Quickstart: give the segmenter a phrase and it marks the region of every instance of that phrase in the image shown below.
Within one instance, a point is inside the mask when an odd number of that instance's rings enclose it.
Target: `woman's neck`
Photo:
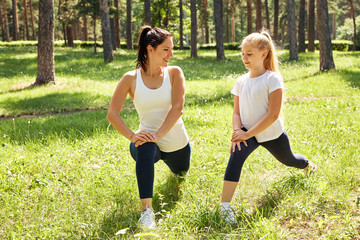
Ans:
[[[161,75],[162,71],[163,71],[163,67],[159,66],[153,66],[149,65],[148,67],[147,65],[147,69],[146,73],[142,68],[143,74],[144,74],[152,78],[156,77],[160,75]]]

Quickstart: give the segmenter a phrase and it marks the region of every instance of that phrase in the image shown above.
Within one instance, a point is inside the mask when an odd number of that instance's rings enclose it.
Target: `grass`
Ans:
[[[232,99],[230,92],[237,76],[245,72],[238,51],[226,51],[227,61],[217,62],[215,52],[199,50],[199,59],[189,59],[189,51],[176,52],[172,64],[181,66],[187,80],[186,102],[183,117],[192,143],[192,160],[189,172],[184,179],[175,178],[163,162],[155,164],[154,207],[157,213],[158,228],[152,232],[142,232],[137,225],[140,210],[135,173],[135,165],[128,151],[129,144],[106,120],[106,109],[119,78],[134,66],[135,51],[120,51],[115,53],[115,62],[104,66],[101,54],[94,56],[91,50],[56,48],[56,84],[35,88],[26,88],[36,79],[36,47],[18,48],[0,48],[0,114],[3,118],[0,122],[0,238],[5,239],[251,239],[360,239],[360,200],[359,133],[360,79],[359,52],[352,53],[334,52],[336,69],[325,73],[318,73],[318,53],[300,54],[297,62],[287,61],[288,55],[287,51],[278,51],[282,62],[281,71],[284,78],[286,90],[286,100],[284,106],[285,125],[294,151],[305,155],[317,164],[319,171],[311,177],[305,177],[300,170],[289,168],[276,161],[271,155],[261,148],[254,152],[244,165],[239,187],[234,196],[233,203],[240,224],[232,226],[219,222],[218,206],[222,185],[222,178],[227,164],[231,129]],[[132,130],[137,130],[138,118],[129,99],[121,116]],[[125,230],[116,236],[120,229]]]

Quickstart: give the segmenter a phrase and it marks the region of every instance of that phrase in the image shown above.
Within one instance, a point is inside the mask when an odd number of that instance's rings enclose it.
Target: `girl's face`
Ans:
[[[251,44],[243,44],[242,47],[241,54],[242,52],[242,60],[246,68],[246,69],[251,70],[261,69],[264,68],[264,63],[263,65],[264,60],[267,55],[267,50],[260,50],[255,46]]]
[[[159,44],[155,50],[152,46],[148,45],[148,52],[150,57],[150,61],[152,61],[157,65],[159,65],[163,67],[167,67],[169,62],[170,58],[174,56],[172,51],[174,46],[173,43],[173,39],[172,37],[168,37],[162,42],[164,43]]]

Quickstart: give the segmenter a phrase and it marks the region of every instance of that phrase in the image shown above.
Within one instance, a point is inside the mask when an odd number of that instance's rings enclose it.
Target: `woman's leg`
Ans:
[[[189,142],[185,147],[179,150],[172,152],[161,152],[161,158],[174,174],[182,176],[183,175],[187,172],[190,166],[191,152],[191,147]]]
[[[309,163],[308,159],[304,156],[300,154],[294,154],[292,151],[287,133],[285,132],[277,139],[261,143],[259,144],[264,147],[279,161],[287,166],[289,166],[297,168],[302,169],[306,168],[309,164]]]
[[[221,202],[231,202],[234,193],[237,185],[240,178],[242,168],[245,161],[248,157],[259,145],[254,137],[247,140],[247,148],[242,142],[240,146],[241,150],[236,147],[235,152],[231,153],[224,177],[223,187],[221,199]]]
[[[153,187],[154,177],[154,165],[160,158],[160,151],[155,143],[150,142],[142,145],[136,148],[134,143],[130,143],[130,151],[132,156],[136,162],[136,173],[139,193],[142,205],[142,210],[148,208],[152,208]]]

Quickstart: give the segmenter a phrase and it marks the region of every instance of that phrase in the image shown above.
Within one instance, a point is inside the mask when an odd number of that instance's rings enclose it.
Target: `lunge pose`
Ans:
[[[137,65],[135,70],[126,73],[121,79],[116,88],[108,110],[107,119],[121,134],[130,140],[130,152],[136,163],[136,173],[138,188],[142,206],[142,212],[139,221],[140,227],[153,229],[156,225],[154,212],[152,206],[154,174],[154,164],[161,159],[166,163],[172,172],[178,175],[184,175],[189,170],[191,149],[188,136],[181,117],[183,109],[185,94],[185,80],[182,70],[176,66],[168,66],[169,59],[173,56],[173,37],[169,32],[159,28],[153,28],[144,25],[141,30],[138,45]],[[128,93],[133,101],[140,120],[140,125],[138,131],[134,132],[127,127],[120,115],[125,100]]]
[[[268,150],[276,159],[285,165],[305,170],[312,173],[316,168],[315,164],[308,160],[305,156],[298,154],[294,154],[291,149],[288,136],[284,128],[283,123],[279,116],[281,110],[283,93],[284,89],[282,77],[278,70],[278,60],[276,54],[275,47],[270,36],[266,31],[259,32],[248,35],[243,41],[241,45],[242,60],[249,72],[238,78],[234,87],[231,92],[234,96],[233,123],[233,132],[231,142],[231,153],[224,178],[221,200],[220,213],[224,221],[231,223],[236,223],[236,219],[230,204],[241,174],[241,170],[246,159],[258,146],[262,146]]]

